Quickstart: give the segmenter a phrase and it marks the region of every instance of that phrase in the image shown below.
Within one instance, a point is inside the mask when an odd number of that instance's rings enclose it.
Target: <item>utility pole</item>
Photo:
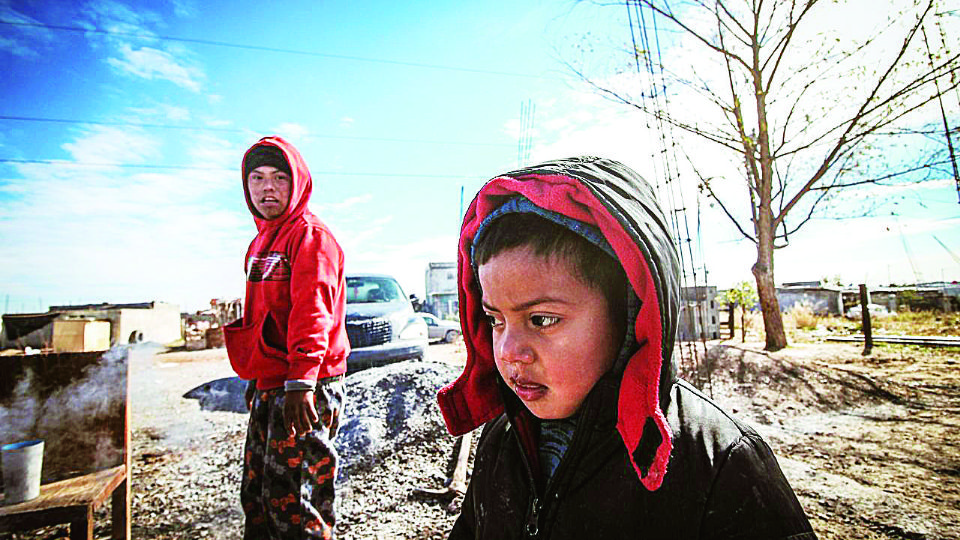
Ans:
[[[518,143],[517,167],[522,167],[529,164],[532,142],[532,132],[534,124],[535,105],[529,98],[525,104],[521,102],[521,122]]]

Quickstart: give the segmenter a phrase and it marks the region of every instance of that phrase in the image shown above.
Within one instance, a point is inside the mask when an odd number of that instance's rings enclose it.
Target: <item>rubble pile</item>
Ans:
[[[439,487],[447,480],[455,439],[447,435],[436,404],[436,391],[456,377],[458,369],[442,363],[410,361],[355,373],[346,379],[347,400],[345,416],[337,442],[340,453],[338,539],[392,538],[444,538],[457,514],[448,510],[446,503],[415,496],[415,487]],[[239,538],[243,520],[238,497],[247,415],[207,412],[204,419],[216,426],[205,430],[204,438],[174,451],[162,450],[164,435],[156,430],[144,429],[134,433],[133,530],[134,538],[169,539],[207,538],[225,540]],[[191,396],[207,406],[225,392],[242,392],[243,385],[225,378],[191,390]]]

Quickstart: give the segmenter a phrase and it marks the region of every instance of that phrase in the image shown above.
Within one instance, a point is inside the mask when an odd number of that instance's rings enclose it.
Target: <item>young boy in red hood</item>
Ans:
[[[650,185],[621,163],[597,158],[575,158],[542,164],[493,178],[481,189],[464,216],[458,255],[460,310],[467,361],[462,376],[439,393],[439,403],[450,432],[458,436],[486,423],[479,441],[471,481],[450,538],[644,539],[814,539],[810,524],[768,446],[753,429],[728,415],[699,391],[677,377],[672,354],[679,310],[679,265],[667,223]]]
[[[328,228],[307,207],[313,183],[303,158],[290,143],[277,136],[262,138],[246,152],[242,164],[244,194],[259,232],[248,248],[245,260],[246,292],[243,317],[224,329],[230,363],[239,376],[251,381],[248,402],[251,412],[244,455],[241,501],[245,516],[245,540],[320,538],[332,538],[335,522],[334,497],[337,457],[332,441],[336,435],[344,397],[343,378],[350,349],[345,328],[345,280],[343,252]]]

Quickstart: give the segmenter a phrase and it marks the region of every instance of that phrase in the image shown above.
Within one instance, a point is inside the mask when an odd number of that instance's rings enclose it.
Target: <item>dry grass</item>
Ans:
[[[927,311],[903,311],[889,317],[875,317],[870,320],[873,334],[902,335],[960,336],[960,313],[947,313]],[[863,333],[860,319],[852,320],[833,315],[825,316],[817,316],[806,306],[799,305],[784,313],[783,320],[789,342],[811,342],[822,341],[827,335],[846,335]],[[758,310],[746,314],[747,341],[764,341],[764,331],[762,315]],[[736,319],[736,340],[740,341],[740,317],[738,312]]]
[[[875,332],[881,332],[889,334],[943,336],[960,336],[960,313],[947,313],[928,311],[903,311],[892,317],[871,319],[871,325]]]
[[[813,330],[817,328],[818,324],[818,317],[814,312],[810,305],[803,303],[799,303],[792,306],[784,315],[784,323],[787,327],[791,326],[796,330]]]

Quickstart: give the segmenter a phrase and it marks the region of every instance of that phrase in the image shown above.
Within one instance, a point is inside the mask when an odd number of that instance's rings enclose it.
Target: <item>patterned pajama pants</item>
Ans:
[[[244,540],[332,539],[336,517],[334,484],[337,470],[337,454],[332,442],[337,433],[344,399],[344,386],[342,376],[319,381],[315,393],[315,403],[320,419],[311,432],[295,437],[288,436],[283,424],[283,404],[284,392],[282,388],[257,392],[252,406],[245,445],[243,475],[241,485],[241,502],[245,516]]]

